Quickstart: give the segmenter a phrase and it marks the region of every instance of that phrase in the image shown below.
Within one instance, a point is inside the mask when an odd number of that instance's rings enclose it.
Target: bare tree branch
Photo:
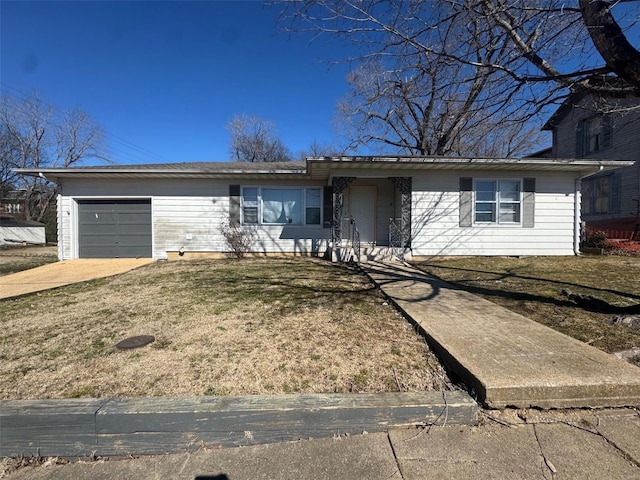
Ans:
[[[0,100],[1,167],[2,173],[17,168],[26,168],[67,167],[91,158],[103,161],[103,131],[82,111],[58,112],[54,107],[43,103],[36,94],[21,99],[5,94]],[[24,175],[15,172],[2,179],[6,188],[21,190],[25,197],[24,219],[42,221],[52,200],[57,192],[57,187],[43,178]]]
[[[350,42],[359,53],[344,60],[356,65],[347,78],[352,91],[339,104],[339,114],[352,145],[383,146],[411,154],[469,154],[488,147],[478,136],[496,137],[496,132],[507,131],[506,150],[514,155],[523,143],[510,138],[514,125],[524,125],[533,120],[541,124],[540,114],[572,92],[580,92],[621,97],[638,96],[636,71],[630,67],[625,70],[601,53],[594,30],[610,22],[617,26],[609,10],[616,3],[597,0],[442,0],[431,2],[409,2],[401,0],[308,0],[303,2],[282,2],[281,24],[286,31],[340,37]],[[602,42],[613,42],[616,46],[608,51],[621,52],[616,43],[625,37],[619,28],[614,38],[608,34]],[[635,58],[637,51],[631,44],[621,57]],[[612,79],[611,73],[617,73],[620,77]]]

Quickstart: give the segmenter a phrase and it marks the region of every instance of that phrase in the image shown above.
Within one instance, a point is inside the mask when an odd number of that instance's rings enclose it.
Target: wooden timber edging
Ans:
[[[63,399],[37,400],[0,400],[0,457],[32,456],[92,457],[176,453],[201,449],[250,445],[369,432],[378,432],[400,427],[454,424],[476,425],[478,406],[465,391],[405,393],[291,395],[271,396],[159,398]]]

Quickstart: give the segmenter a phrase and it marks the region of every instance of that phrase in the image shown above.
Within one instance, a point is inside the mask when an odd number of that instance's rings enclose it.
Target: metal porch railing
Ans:
[[[355,219],[351,218],[351,228],[352,226],[351,234],[351,238],[352,246],[354,253],[356,264],[360,264],[360,253],[361,246],[360,233],[358,229],[356,224]]]
[[[402,218],[399,217],[395,218],[389,218],[389,247],[392,249],[393,253],[399,260],[404,261],[405,251],[405,247],[407,243],[402,225]]]

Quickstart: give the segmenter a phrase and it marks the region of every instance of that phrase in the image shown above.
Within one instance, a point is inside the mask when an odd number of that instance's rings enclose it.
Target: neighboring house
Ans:
[[[0,214],[2,214],[13,217],[18,217],[23,214],[24,206],[26,195],[23,190],[9,190],[4,192],[0,197]]]
[[[583,94],[574,94],[565,101],[543,127],[543,130],[551,130],[553,137],[552,158],[579,158],[599,160],[618,160],[635,161],[634,165],[616,170],[597,173],[584,180],[582,184],[582,218],[589,226],[609,229],[626,230],[640,229],[640,110],[629,111],[628,107],[640,104],[640,99],[616,99],[595,101],[591,96]],[[598,113],[603,111],[612,111],[612,113]]]
[[[46,244],[45,233],[45,225],[41,223],[33,221],[19,220],[12,217],[4,216],[0,216],[0,246],[5,245],[13,245],[25,243],[28,244]]]
[[[230,251],[220,230],[227,224],[236,225],[251,237],[250,251],[257,254],[304,254],[344,260],[353,257],[355,251],[373,255],[395,252],[405,256],[422,257],[441,255],[571,255],[577,251],[579,239],[579,186],[582,176],[617,166],[617,162],[586,160],[524,159],[478,159],[415,157],[322,157],[295,163],[197,163],[20,170],[23,174],[42,175],[59,184],[58,211],[58,245],[60,260],[87,257],[152,257],[158,259],[209,254],[220,255]],[[354,249],[354,240],[358,240],[363,250]],[[357,226],[359,239],[353,236]]]

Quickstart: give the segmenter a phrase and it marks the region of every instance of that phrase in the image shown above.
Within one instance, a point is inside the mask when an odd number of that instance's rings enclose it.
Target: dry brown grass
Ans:
[[[283,259],[203,260],[157,263],[117,276],[30,295],[13,300],[0,301],[0,399],[127,396],[236,395],[259,394],[398,391],[419,391],[451,387],[443,369],[422,339],[384,299],[364,275],[346,268],[313,259]],[[150,346],[128,351],[115,351],[114,344],[128,336],[151,334],[157,338]]]
[[[418,264],[420,268],[444,280],[573,337],[610,353],[640,346],[640,333],[622,325],[612,325],[615,314],[600,313],[583,309],[567,299],[562,289],[599,297],[615,305],[624,306],[640,303],[640,258],[625,256],[582,256],[578,257],[538,257],[516,258],[485,257],[436,259]]]
[[[25,247],[19,246],[4,246],[0,248],[0,276],[14,273],[57,261],[57,247],[53,246],[29,246]]]

